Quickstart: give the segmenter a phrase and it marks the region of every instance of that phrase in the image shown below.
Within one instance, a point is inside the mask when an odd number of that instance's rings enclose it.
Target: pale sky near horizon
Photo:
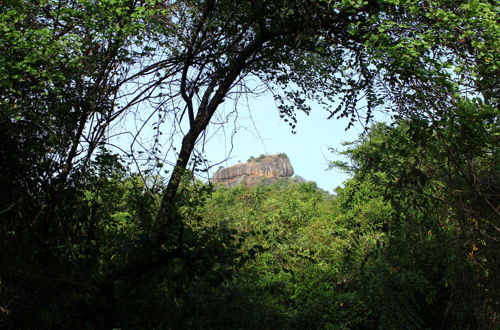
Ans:
[[[342,159],[337,155],[331,152],[329,148],[342,149],[341,141],[354,141],[363,130],[359,125],[353,127],[346,131],[347,120],[327,119],[328,113],[323,109],[314,107],[309,116],[304,113],[297,113],[296,135],[291,133],[291,129],[285,121],[280,118],[273,99],[267,95],[262,95],[246,104],[238,103],[238,113],[236,133],[233,138],[233,149],[227,160],[220,165],[225,167],[233,165],[240,161],[245,162],[252,156],[257,157],[262,154],[271,154],[286,153],[290,159],[295,173],[307,180],[316,182],[319,187],[331,193],[347,179],[350,175],[334,170],[327,170],[329,161]],[[230,136],[234,126],[231,124],[224,127],[225,134],[221,131],[214,135],[205,147],[206,156],[213,164],[225,160],[230,148]],[[219,166],[217,166],[210,172],[213,174]]]
[[[295,173],[306,180],[316,182],[319,187],[331,193],[350,176],[337,170],[328,170],[329,162],[335,160],[342,160],[341,156],[331,152],[330,148],[343,150],[342,141],[355,141],[363,131],[362,125],[358,123],[346,131],[348,121],[344,119],[327,119],[329,113],[318,106],[314,106],[309,116],[301,112],[297,112],[296,134],[292,134],[291,128],[279,115],[274,99],[268,94],[261,94],[248,99],[240,98],[237,104],[233,101],[227,101],[220,105],[208,128],[205,138],[196,148],[201,150],[211,166],[208,177],[212,176],[220,166],[227,167],[241,162],[245,162],[252,156],[257,157],[263,154],[268,155],[282,153],[286,153],[290,159]],[[112,139],[113,145],[123,153],[134,153],[139,162],[131,170],[135,171],[155,167],[156,162],[152,159],[158,155],[158,162],[167,165],[163,168],[156,168],[159,175],[168,175],[176,159],[176,153],[173,147],[180,148],[180,142],[185,131],[177,126],[173,118],[169,118],[159,129],[160,133],[155,130],[158,120],[147,110],[139,107],[130,113],[130,117],[117,127]],[[375,117],[379,121],[388,121],[380,113]],[[201,173],[200,178],[207,179],[207,173]],[[133,134],[142,131],[139,135]]]

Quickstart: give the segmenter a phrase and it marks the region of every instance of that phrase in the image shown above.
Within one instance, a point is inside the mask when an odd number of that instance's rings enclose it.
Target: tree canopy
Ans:
[[[474,314],[464,314],[464,324],[481,327],[499,316],[493,301],[498,298],[493,276],[498,240],[498,94],[499,48],[498,2],[488,0],[432,1],[410,0],[246,0],[242,1],[212,0],[0,0],[0,225],[0,325],[10,328],[115,328],[193,326],[197,313],[209,313],[198,301],[227,284],[231,290],[214,292],[228,294],[252,291],[245,281],[230,286],[226,279],[245,275],[241,270],[298,273],[312,281],[294,282],[294,292],[274,297],[283,303],[281,312],[269,311],[270,324],[321,327],[339,323],[340,316],[321,304],[334,297],[313,290],[317,278],[336,282],[336,294],[353,302],[367,292],[369,297],[356,304],[345,327],[386,327],[409,324],[436,324],[418,314],[418,307],[436,308],[434,317],[448,316],[444,301],[459,302],[442,285],[462,285],[473,294],[460,308],[453,305],[451,323],[460,325],[459,313],[474,304]],[[271,92],[277,102],[277,114],[288,121],[293,133],[298,110],[308,113],[315,104],[323,107],[331,119],[342,117],[368,125],[377,111],[386,111],[394,118],[394,127],[374,126],[364,142],[347,153],[352,159],[354,177],[339,194],[340,225],[333,231],[331,201],[306,183],[283,188],[290,199],[279,200],[272,192],[249,190],[232,194],[254,195],[258,209],[248,209],[249,214],[223,209],[214,216],[206,208],[213,200],[238,199],[194,179],[197,172],[211,166],[202,148],[210,131],[225,122],[217,117],[224,102],[238,103],[241,97]],[[404,319],[394,320],[383,309],[397,304],[375,306],[375,300],[388,285],[397,300],[398,288],[407,289],[415,305],[402,304]],[[339,246],[353,252],[340,256],[317,245],[311,237],[318,231],[318,242],[330,243],[323,228],[331,228],[331,235],[346,235]],[[430,289],[437,271],[425,269],[426,262],[461,273],[442,278],[436,288]],[[325,322],[308,320],[297,305],[312,313],[319,306]],[[428,261],[410,248],[432,246]],[[305,271],[293,253],[315,262]],[[285,245],[267,246],[266,230],[275,233],[272,239]],[[378,278],[373,287],[363,287],[363,277]],[[276,223],[258,222],[255,211]],[[173,312],[173,324],[163,316],[165,309]],[[408,251],[391,259],[391,251]],[[352,257],[352,273],[344,272]],[[307,253],[301,244],[315,246]],[[262,235],[246,236],[262,229]],[[372,251],[384,255],[372,259]],[[386,250],[373,248],[384,243]],[[270,199],[258,200],[261,193]],[[440,243],[449,241],[449,250]],[[133,310],[148,316],[132,315]]]

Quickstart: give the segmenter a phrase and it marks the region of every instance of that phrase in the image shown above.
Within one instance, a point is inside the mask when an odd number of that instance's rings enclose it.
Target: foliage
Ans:
[[[415,0],[361,1],[281,1],[38,0],[0,0],[0,318],[1,328],[270,328],[324,328],[493,327],[498,317],[498,159],[498,3],[485,0],[424,2]],[[254,92],[255,79],[276,97],[280,115],[295,129],[296,111],[310,112],[311,100],[323,106],[332,117],[369,120],[376,109],[388,109],[396,120],[393,126],[375,126],[363,141],[348,151],[354,176],[334,199],[311,184],[283,180],[272,186],[242,187],[212,191],[212,187],[195,180],[188,170],[208,161],[196,149],[223,101]],[[163,159],[170,159],[160,150],[171,150],[176,159],[166,181],[159,177]],[[137,132],[130,132],[130,122],[117,123],[129,115],[137,119]],[[131,145],[124,147],[113,143],[127,135]],[[149,124],[155,133],[151,139],[141,134]],[[144,140],[154,141],[142,150],[136,146]],[[141,171],[154,160],[154,172]]]
[[[279,153],[278,156],[280,158],[287,159],[288,157],[286,153]]]
[[[104,150],[96,158],[78,186],[66,188],[63,199],[64,205],[54,211],[57,217],[64,217],[65,222],[59,222],[60,228],[47,228],[47,237],[52,245],[45,245],[43,240],[33,242],[26,230],[19,232],[2,230],[2,293],[0,303],[4,314],[0,325],[8,327],[13,323],[23,328],[98,328],[121,327],[127,328],[146,327],[171,327],[193,321],[191,312],[204,305],[204,299],[230,275],[233,269],[246,259],[238,252],[239,244],[231,231],[204,226],[192,211],[202,204],[212,187],[203,184],[186,182],[182,189],[183,203],[178,206],[187,224],[184,230],[183,254],[165,245],[158,252],[153,242],[154,218],[160,202],[159,190],[147,189],[141,177],[128,175],[116,156]],[[126,271],[134,276],[124,278],[122,266],[127,264],[140,265]],[[63,230],[65,234],[62,238],[57,230]],[[163,310],[170,310],[167,318]],[[22,287],[14,283],[23,282]]]
[[[369,219],[377,224],[387,238],[379,242],[377,250],[363,259],[363,269],[371,284],[366,288],[368,297],[374,293],[383,327],[412,324],[427,327],[440,322],[448,327],[490,328],[498,314],[498,307],[494,302],[498,294],[498,287],[492,283],[498,280],[493,270],[497,268],[498,235],[494,223],[499,216],[493,205],[499,204],[498,151],[498,112],[477,100],[473,102],[464,102],[435,122],[415,121],[401,122],[392,126],[379,125],[373,128],[366,139],[346,152],[353,161],[349,167],[356,174],[339,196],[339,201],[351,212],[379,200],[389,210],[384,220],[370,214]],[[409,319],[394,319],[395,315],[407,315]],[[378,273],[387,275],[378,278]],[[383,310],[390,312],[385,316]],[[402,309],[401,313],[392,313]]]
[[[336,163],[340,167],[355,175],[337,190],[338,197],[333,199],[316,188],[313,183],[297,183],[287,179],[270,186],[222,188],[212,194],[203,210],[203,217],[208,224],[233,229],[243,242],[241,253],[254,246],[261,246],[254,258],[237,269],[234,276],[218,295],[226,296],[226,290],[239,292],[265,311],[257,317],[252,314],[250,322],[240,313],[230,321],[235,327],[262,327],[268,324],[282,328],[476,328],[494,328],[498,313],[496,299],[498,295],[497,278],[494,271],[499,267],[496,256],[499,246],[494,221],[498,218],[495,209],[487,205],[498,205],[498,182],[497,112],[478,100],[471,102],[465,101],[434,123],[418,119],[397,122],[391,125],[378,124],[345,152],[352,163]]]
[[[263,159],[267,157],[267,155],[263,154],[262,154],[258,157],[251,156],[247,161],[248,162],[258,162]]]
[[[338,321],[342,316],[325,314],[319,307],[322,303],[329,305],[331,301],[320,302],[324,297],[322,285],[308,294],[308,287],[315,287],[330,275],[322,274],[322,270],[330,273],[327,262],[337,255],[335,248],[329,240],[328,232],[335,229],[332,197],[317,188],[314,183],[296,183],[291,180],[282,180],[274,184],[249,187],[222,188],[215,191],[206,206],[204,213],[204,221],[235,230],[244,241],[243,248],[247,249],[254,246],[260,246],[262,250],[242,268],[238,270],[236,276],[229,284],[229,288],[243,291],[260,305],[276,306],[274,310],[265,309],[258,319],[253,319],[254,324],[259,320],[259,327],[266,327],[269,317],[279,328],[294,327],[322,327],[336,317]],[[246,327],[245,318],[238,314],[239,322],[237,327]],[[332,274],[330,280],[334,282],[338,274]],[[344,299],[341,294],[332,301]],[[325,278],[314,278],[318,275]],[[248,292],[249,287],[253,288]]]

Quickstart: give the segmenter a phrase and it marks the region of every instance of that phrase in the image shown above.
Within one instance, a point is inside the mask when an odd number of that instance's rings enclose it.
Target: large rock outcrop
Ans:
[[[225,168],[219,169],[212,178],[211,181],[214,185],[221,184],[227,186],[236,186],[242,184],[252,186],[261,183],[272,183],[277,181],[278,179],[290,177],[295,173],[288,157],[282,153],[278,155],[271,155],[263,157],[262,156],[256,159],[252,159],[246,163],[241,163]]]

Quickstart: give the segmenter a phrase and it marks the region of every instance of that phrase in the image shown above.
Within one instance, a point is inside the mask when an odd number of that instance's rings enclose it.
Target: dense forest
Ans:
[[[491,0],[0,0],[0,329],[498,329],[500,325],[500,193],[499,56],[500,47],[499,2]],[[359,137],[331,155],[330,167],[352,175],[334,192],[322,191],[315,183],[291,178],[254,186],[215,187],[203,177],[214,165],[203,149],[212,133],[227,124],[245,98],[271,94],[276,102],[276,115],[290,124],[291,135],[297,128],[297,113],[323,109],[329,120],[348,118],[348,128],[358,124],[366,127]],[[392,118],[385,124],[373,119],[381,111]],[[227,114],[224,103],[235,109]]]

